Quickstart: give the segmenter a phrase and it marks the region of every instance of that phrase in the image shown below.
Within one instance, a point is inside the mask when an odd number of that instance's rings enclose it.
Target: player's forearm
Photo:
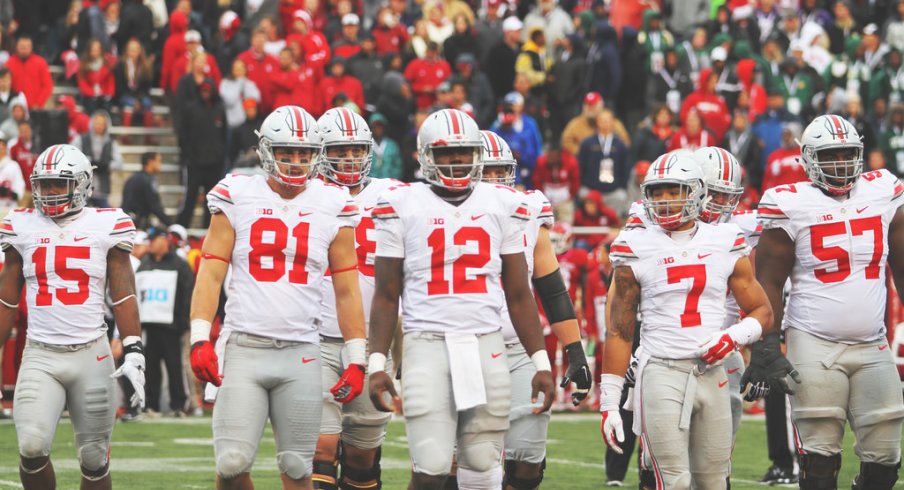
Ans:
[[[128,252],[120,249],[111,249],[107,257],[109,290],[113,306],[113,313],[121,338],[141,335],[141,329],[139,317],[138,302],[135,291],[135,279]]]
[[[603,353],[602,374],[611,374],[624,377],[631,358],[633,339],[627,340],[619,336],[615,336],[610,334],[603,345]]]
[[[371,312],[369,336],[368,340],[369,344],[370,352],[375,353],[388,354],[394,331],[398,321],[398,312],[399,304],[398,297],[393,299],[384,295],[375,295],[373,300]]]
[[[771,322],[769,330],[763,322],[763,336],[769,333],[780,330],[782,324],[784,311],[783,304],[783,297],[784,281],[779,284],[772,282],[765,282],[761,280],[761,284],[766,295],[769,301],[771,313]]]
[[[769,304],[764,304],[747,313],[747,317],[756,319],[760,324],[762,328],[762,337],[770,334],[775,330],[774,325],[774,315],[772,309]]]
[[[556,337],[562,345],[568,345],[581,340],[581,335],[580,328],[576,319],[571,319],[552,324],[551,328]]]
[[[346,272],[333,277],[333,281],[336,303],[336,313],[340,330],[345,341],[353,339],[362,339],[366,337],[362,300],[358,283],[357,270]]]
[[[209,322],[214,319],[219,303],[219,298],[227,266],[216,261],[206,260],[202,260],[192,295],[190,311],[190,320],[204,320]]]
[[[533,297],[529,292],[529,288],[525,287],[527,294],[519,288],[511,288],[506,290],[506,300],[511,321],[522,345],[529,356],[538,351],[545,349],[545,345],[542,332],[542,328],[539,321],[539,314]]]
[[[17,308],[11,308],[1,305],[0,306],[0,346],[4,346],[11,333],[13,328],[15,327],[18,314]]]
[[[124,339],[131,336],[141,336],[141,327],[139,318],[138,301],[133,298],[113,307],[113,312],[117,327],[120,334],[120,338]]]

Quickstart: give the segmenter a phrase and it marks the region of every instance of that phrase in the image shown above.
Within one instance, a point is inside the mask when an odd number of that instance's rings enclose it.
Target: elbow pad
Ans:
[[[533,286],[539,297],[546,314],[548,321],[552,324],[576,318],[574,307],[559,269],[544,277],[532,279]]]

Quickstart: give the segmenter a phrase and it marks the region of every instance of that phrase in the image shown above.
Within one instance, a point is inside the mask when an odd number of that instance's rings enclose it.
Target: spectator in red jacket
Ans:
[[[333,107],[333,101],[335,96],[341,93],[345,94],[349,101],[356,105],[359,113],[363,112],[365,101],[364,97],[363,86],[360,81],[356,78],[346,74],[345,60],[335,56],[330,62],[328,66],[328,74],[319,85],[321,89],[321,108]]]
[[[188,18],[186,14],[180,10],[176,10],[170,15],[169,24],[170,34],[164,45],[161,62],[160,87],[171,92],[175,90],[175,86],[170,87],[169,83],[173,77],[173,66],[176,61],[185,55],[186,45],[184,36],[188,29]],[[175,77],[177,80],[182,74]]]
[[[604,201],[603,196],[600,192],[594,190],[587,193],[580,209],[577,210],[575,214],[574,225],[586,227],[609,227],[613,232],[620,228],[622,223],[615,210],[607,206]],[[587,234],[583,235],[577,240],[576,245],[590,251],[606,240],[609,235],[601,233],[597,234]]]
[[[31,207],[31,184],[30,179],[34,165],[39,154],[33,144],[33,138],[32,127],[29,121],[24,120],[19,122],[18,127],[18,137],[9,142],[9,157],[16,161],[19,165],[24,179],[26,183],[26,198],[23,204],[26,207]]]
[[[416,104],[419,109],[429,107],[434,104],[437,87],[451,75],[451,67],[447,62],[439,57],[439,48],[437,43],[430,41],[427,45],[424,57],[412,60],[405,69],[404,75],[411,85],[416,97]]]
[[[290,49],[286,48],[281,52],[279,57],[280,69],[272,78],[272,84],[275,95],[274,105],[278,107],[284,105],[297,105],[302,107],[317,118],[324,111],[318,85],[318,79],[312,67],[306,66],[299,66]]]
[[[580,169],[576,158],[556,147],[552,147],[538,158],[532,179],[534,188],[542,191],[553,206],[556,221],[572,224],[574,218],[574,199],[580,187]]]
[[[332,44],[331,48],[334,56],[349,59],[358,54],[361,50],[359,35],[360,27],[360,20],[357,14],[353,13],[348,13],[343,16],[341,20],[341,37]]]
[[[385,6],[379,10],[375,20],[375,24],[371,33],[375,40],[377,53],[380,55],[391,53],[400,53],[403,47],[407,44],[410,37],[405,26],[401,24],[396,16],[390,7]]]
[[[699,112],[695,109],[690,109],[687,114],[683,126],[671,136],[669,143],[668,151],[673,151],[679,149],[687,149],[693,151],[700,148],[717,144],[718,140],[715,139],[711,133],[702,127],[703,122]]]
[[[330,61],[331,53],[329,44],[325,36],[319,31],[313,29],[313,23],[310,14],[304,10],[297,10],[294,14],[293,30],[286,37],[286,45],[296,53],[296,58],[304,60],[304,67],[313,69],[318,77],[323,76],[325,64]],[[297,42],[298,51],[292,46]]]
[[[43,108],[50,97],[53,89],[53,83],[47,63],[42,57],[34,53],[32,40],[27,34],[19,37],[16,44],[16,55],[9,58],[6,65],[12,76],[12,90],[24,93],[28,104],[30,108]]]
[[[796,123],[787,123],[782,127],[781,146],[768,155],[764,172],[762,188],[763,192],[776,186],[809,180],[801,160],[800,148],[796,141],[801,133],[800,125]]]
[[[730,124],[730,116],[725,99],[716,93],[716,86],[718,82],[718,75],[708,69],[703,69],[700,73],[697,90],[689,95],[685,100],[681,108],[680,119],[683,124],[690,109],[696,109],[702,118],[704,127],[711,132],[717,142],[721,141]]]
[[[265,53],[264,48],[267,39],[266,32],[257,29],[251,37],[251,48],[237,56],[245,63],[247,70],[247,77],[257,85],[261,93],[262,100],[259,109],[263,113],[268,113],[274,108],[273,101],[273,95],[271,87],[271,78],[274,73],[279,70],[279,63],[277,59]]]
[[[92,113],[99,108],[109,112],[116,89],[114,77],[110,61],[103,51],[102,43],[96,39],[92,39],[88,43],[81,58],[77,81],[81,102],[86,112]]]
[[[191,30],[185,33],[185,43],[186,49],[182,57],[176,60],[173,65],[172,76],[168,87],[170,91],[176,91],[179,81],[189,70],[189,64],[195,53],[204,53],[207,63],[204,73],[206,77],[212,78],[218,86],[222,78],[216,59],[213,54],[204,51],[201,34],[197,31]]]
[[[57,97],[57,104],[59,108],[67,111],[69,120],[69,128],[68,135],[70,141],[89,130],[89,125],[90,119],[88,115],[78,110],[76,106],[76,101],[72,96],[66,95],[61,95]]]
[[[305,0],[279,0],[277,9],[283,33],[288,33],[292,32],[296,13],[300,10],[304,9],[305,5]]]

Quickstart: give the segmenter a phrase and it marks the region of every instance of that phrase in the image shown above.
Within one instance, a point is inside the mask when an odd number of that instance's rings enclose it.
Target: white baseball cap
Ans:
[[[506,18],[502,25],[503,31],[508,32],[521,30],[523,27],[523,22],[515,16],[511,16]]]

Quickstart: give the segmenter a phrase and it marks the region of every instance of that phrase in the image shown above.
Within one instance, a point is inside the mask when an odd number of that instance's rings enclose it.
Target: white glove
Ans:
[[[751,344],[759,339],[762,333],[762,327],[758,320],[751,317],[747,317],[728,328],[717,333],[705,343],[701,344],[701,348],[697,351],[697,356],[701,358],[710,365],[726,357],[740,345],[747,345]]]
[[[610,374],[602,374],[600,380],[600,409],[602,418],[601,425],[601,430],[605,443],[617,453],[622,455],[623,451],[619,444],[624,441],[624,433],[623,422],[619,412],[619,402],[621,398],[621,394],[625,381],[623,377]]]
[[[125,355],[123,364],[110,376],[116,378],[124,375],[129,381],[134,389],[134,393],[130,400],[132,408],[144,408],[145,404],[145,358],[143,354],[136,352],[130,352]]]

